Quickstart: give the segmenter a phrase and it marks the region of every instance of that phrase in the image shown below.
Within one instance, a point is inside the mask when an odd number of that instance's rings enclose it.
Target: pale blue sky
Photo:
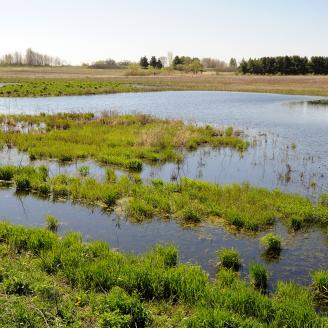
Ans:
[[[23,51],[30,46],[37,51],[59,56],[72,64],[92,61],[103,58],[126,59],[136,60],[143,55],[166,55],[169,50],[176,54],[203,57],[209,56],[227,60],[231,57],[240,58],[254,56],[295,54],[306,55],[328,55],[328,0],[322,0],[165,0],[159,1],[151,0],[121,0],[117,1],[109,0],[0,0],[0,55],[16,50]]]

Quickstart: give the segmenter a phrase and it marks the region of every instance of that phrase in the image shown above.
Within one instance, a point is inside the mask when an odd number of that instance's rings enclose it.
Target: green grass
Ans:
[[[80,159],[91,158],[105,164],[109,164],[136,171],[140,171],[144,162],[155,163],[169,161],[175,162],[183,160],[182,149],[193,150],[205,145],[215,148],[228,147],[241,151],[248,149],[249,143],[235,134],[230,128],[228,136],[224,131],[209,126],[203,127],[182,123],[182,121],[158,119],[152,116],[139,114],[135,115],[118,115],[111,113],[104,114],[98,118],[90,113],[84,114],[30,115],[22,115],[0,116],[0,123],[4,123],[11,127],[22,121],[25,125],[34,124],[35,128],[26,133],[19,133],[12,131],[0,133],[0,142],[9,146],[15,146],[20,150],[28,153],[31,159],[48,158],[69,161]],[[46,128],[40,127],[41,123],[46,124]]]
[[[261,239],[261,243],[264,247],[265,249],[265,253],[270,256],[277,256],[280,254],[282,246],[282,240],[280,236],[276,234],[272,233],[268,233],[268,234],[262,237]]]
[[[0,222],[0,255],[1,259],[0,284],[0,327],[7,327],[246,327],[284,327],[288,328],[301,327],[324,327],[327,322],[327,316],[316,314],[315,293],[310,290],[291,283],[278,283],[277,289],[270,297],[251,287],[234,272],[222,269],[215,281],[210,281],[208,274],[196,265],[179,263],[177,250],[173,245],[159,245],[139,256],[125,254],[112,249],[107,243],[97,241],[90,243],[83,243],[79,234],[71,232],[62,238],[45,229],[23,227]]]
[[[227,269],[231,269],[235,271],[238,271],[241,266],[241,261],[239,252],[236,249],[232,248],[223,248],[218,251],[218,254],[220,266]]]
[[[313,287],[317,294],[319,298],[321,298],[328,306],[328,270],[320,270],[322,271],[318,271],[312,274],[313,286]]]
[[[257,263],[251,263],[249,267],[249,273],[251,285],[260,290],[264,291],[267,289],[268,277],[268,272],[266,268],[261,264]]]
[[[264,230],[272,225],[278,220],[287,225],[291,226],[291,219],[298,218],[304,226],[319,225],[326,228],[328,221],[328,208],[320,203],[315,204],[305,197],[254,187],[247,184],[239,185],[222,185],[185,178],[177,182],[165,182],[158,180],[143,183],[137,175],[122,176],[118,178],[111,174],[110,181],[99,181],[92,177],[58,175],[50,178],[46,168],[42,166],[38,168],[29,166],[23,167],[0,166],[0,176],[11,177],[9,182],[15,184],[17,191],[25,191],[35,193],[53,200],[64,199],[76,201],[81,203],[100,206],[122,211],[129,219],[137,221],[149,220],[155,217],[168,218],[173,218],[184,224],[193,224],[208,223],[226,226],[238,231],[257,231]],[[276,238],[270,238],[268,248],[276,248]]]
[[[48,230],[52,231],[53,232],[57,232],[58,229],[60,224],[59,220],[54,216],[49,214],[45,216],[45,221],[47,225]]]
[[[41,80],[36,80],[32,81],[27,81],[6,85],[0,88],[0,97],[32,97],[55,96],[84,95],[102,94],[126,92],[136,92],[141,90],[130,85],[117,82],[85,81],[77,81],[79,80],[69,81],[55,80],[51,81]]]

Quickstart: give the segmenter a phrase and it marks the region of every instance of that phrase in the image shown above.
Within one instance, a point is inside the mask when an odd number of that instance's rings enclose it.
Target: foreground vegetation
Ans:
[[[117,213],[139,222],[157,217],[168,218],[174,218],[185,224],[197,224],[207,222],[220,225],[225,224],[238,230],[253,231],[264,229],[274,224],[276,220],[280,220],[291,228],[297,230],[309,225],[315,225],[328,226],[328,208],[324,201],[314,204],[306,198],[301,196],[286,194],[276,190],[272,191],[247,185],[220,185],[206,182],[184,179],[176,182],[166,183],[160,180],[153,180],[149,183],[143,183],[139,176],[134,174],[117,178],[112,170],[108,168],[107,175],[108,181],[101,182],[89,176],[70,176],[60,175],[50,178],[46,167],[29,167],[1,166],[0,171],[0,180],[14,183],[17,191],[32,192],[44,197],[50,197],[54,199],[67,199],[81,202],[86,204],[102,206],[109,210],[115,209]],[[278,249],[276,239],[275,235],[265,243],[269,251]]]
[[[105,94],[127,92],[136,92],[141,90],[126,84],[115,82],[85,81],[76,81],[78,80],[70,81],[48,81],[36,80],[34,81],[26,81],[5,85],[0,88],[0,97],[31,97],[54,96],[84,95]]]
[[[179,263],[179,254],[174,246],[157,245],[153,249],[141,256],[128,255],[111,249],[107,243],[101,242],[83,243],[79,234],[71,233],[61,238],[49,231],[35,228],[26,228],[0,222],[0,254],[1,260],[0,299],[0,326],[5,327],[206,327],[327,327],[328,323],[327,316],[316,312],[316,307],[325,302],[327,296],[319,291],[327,288],[327,270],[313,273],[313,288],[304,288],[290,282],[286,283],[279,282],[273,295],[267,296],[262,289],[265,285],[253,284],[267,281],[259,269],[253,264],[250,283],[239,278],[238,273],[222,268],[214,281],[210,281],[207,273],[196,265]]]
[[[148,115],[117,115],[113,113],[105,113],[99,117],[95,117],[93,113],[75,114],[40,115],[32,116],[26,115],[10,116],[6,115],[0,116],[0,123],[4,123],[7,127],[6,132],[0,132],[0,143],[5,144],[10,147],[15,146],[20,150],[28,152],[31,159],[44,158],[52,158],[64,161],[68,161],[90,157],[104,164],[111,164],[133,170],[141,170],[144,161],[156,162],[173,161],[179,161],[183,158],[182,149],[192,150],[202,145],[208,145],[212,147],[230,147],[242,151],[247,149],[248,142],[239,137],[233,129],[220,130],[209,126],[201,127],[185,124],[180,121],[158,119]],[[18,123],[26,127],[19,134],[16,127]]]

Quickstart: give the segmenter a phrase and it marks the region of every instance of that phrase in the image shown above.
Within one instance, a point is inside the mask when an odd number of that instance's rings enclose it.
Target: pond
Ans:
[[[201,124],[211,124],[219,126],[232,126],[243,129],[250,140],[256,143],[256,147],[252,147],[241,156],[237,152],[229,150],[214,151],[202,150],[187,154],[185,162],[180,167],[170,164],[159,167],[146,166],[142,175],[167,179],[178,174],[192,178],[198,178],[219,183],[237,183],[248,182],[254,185],[270,188],[279,188],[284,191],[302,194],[316,199],[320,193],[328,193],[328,106],[310,106],[306,101],[318,98],[312,97],[269,94],[229,92],[163,92],[61,97],[29,98],[0,98],[0,113],[80,112],[91,112],[116,111],[122,113],[140,112],[153,114],[159,117],[177,118]]]
[[[328,106],[309,106],[306,101],[317,98],[311,97],[245,93],[219,92],[157,92],[153,93],[121,94],[110,95],[34,98],[0,98],[0,113],[22,113],[89,112],[116,111],[122,113],[130,113],[139,112],[153,114],[159,117],[176,118],[199,124],[212,124],[218,126],[232,126],[243,129],[247,138],[252,142],[252,147],[243,154],[229,149],[216,150],[205,148],[186,153],[184,162],[179,165],[169,163],[159,166],[145,165],[141,175],[144,179],[159,178],[166,180],[176,179],[183,176],[220,183],[237,183],[248,182],[254,185],[270,188],[278,188],[284,191],[302,194],[315,200],[320,193],[328,192]],[[201,264],[214,277],[216,270],[216,250],[221,247],[236,247],[240,252],[245,264],[243,274],[247,273],[247,264],[253,260],[266,263],[271,274],[271,288],[277,279],[292,280],[305,284],[310,282],[309,272],[320,269],[328,269],[327,237],[321,230],[315,228],[294,234],[278,223],[273,229],[283,236],[285,241],[283,253],[278,261],[269,262],[261,256],[259,241],[261,234],[254,236],[229,233],[224,228],[204,227],[184,227],[175,221],[163,221],[159,219],[152,222],[138,225],[115,215],[69,203],[54,203],[27,195],[17,197],[11,188],[0,190],[0,203],[1,217],[16,223],[28,225],[44,225],[44,214],[50,213],[58,217],[62,223],[60,233],[71,230],[83,232],[85,240],[101,239],[110,242],[112,246],[125,251],[139,253],[145,251],[158,242],[173,242],[180,248],[182,261],[190,261]],[[90,174],[102,180],[105,168],[91,160],[63,165],[53,161],[34,161],[34,165],[47,164],[52,175],[60,173],[77,174],[79,166],[84,165],[90,166]],[[25,165],[30,163],[28,156],[13,149],[4,149],[0,154],[0,164],[8,164]],[[119,175],[127,172],[117,170]]]
[[[98,208],[90,208],[67,202],[56,203],[29,195],[15,195],[15,191],[11,189],[0,189],[0,201],[1,217],[13,223],[34,226],[45,226],[44,218],[46,214],[52,214],[59,218],[61,222],[59,233],[64,233],[70,231],[78,231],[82,233],[85,240],[104,240],[109,242],[112,247],[132,253],[139,254],[146,251],[157,243],[173,243],[179,247],[182,262],[189,262],[198,263],[214,277],[217,271],[217,260],[216,251],[221,247],[234,247],[239,250],[243,261],[242,275],[246,276],[248,264],[252,261],[264,262],[270,272],[270,285],[272,290],[277,280],[292,280],[302,284],[309,284],[311,280],[310,272],[319,269],[327,269],[328,257],[327,247],[328,243],[327,236],[318,229],[314,228],[304,232],[291,233],[283,226],[278,224],[271,230],[280,234],[284,240],[283,250],[278,260],[271,261],[262,256],[263,250],[260,246],[259,239],[264,233],[256,235],[237,234],[231,233],[222,228],[207,226],[190,227],[181,225],[176,221],[164,221],[159,219],[148,223],[139,224],[133,223],[112,213],[108,213]]]

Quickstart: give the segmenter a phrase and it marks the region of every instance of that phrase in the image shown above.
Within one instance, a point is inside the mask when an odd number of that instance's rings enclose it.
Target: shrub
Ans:
[[[263,290],[263,291],[267,289],[268,275],[266,268],[262,265],[258,263],[251,263],[249,268],[249,272],[251,285],[258,289]]]
[[[279,255],[281,251],[281,243],[282,245],[281,237],[273,233],[268,233],[268,234],[262,237],[260,241],[261,241],[261,243],[265,248],[265,252],[269,255]]]
[[[232,269],[236,271],[238,271],[241,266],[241,261],[240,256],[238,251],[233,248],[223,248],[218,251],[219,260],[221,266],[227,269]]]

